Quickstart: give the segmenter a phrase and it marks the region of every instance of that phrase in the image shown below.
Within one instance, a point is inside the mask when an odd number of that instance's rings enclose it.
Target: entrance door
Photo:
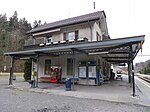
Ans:
[[[45,60],[45,75],[49,76],[50,74],[51,61],[52,60]]]
[[[72,58],[68,58],[67,61],[67,75],[71,75],[71,77],[74,73],[74,68],[75,70],[74,65],[74,59]]]

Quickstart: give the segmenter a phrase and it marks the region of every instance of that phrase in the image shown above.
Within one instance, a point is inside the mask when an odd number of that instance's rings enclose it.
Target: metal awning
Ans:
[[[37,55],[42,55],[57,56],[64,55],[69,55],[75,53],[73,54],[83,53],[87,55],[99,55],[107,61],[113,63],[126,63],[131,59],[130,54],[130,50],[132,46],[132,51],[133,55],[132,58],[135,58],[138,52],[141,48],[142,44],[144,43],[144,39],[145,35],[142,35],[138,36],[127,37],[123,38],[113,39],[102,41],[89,42],[79,43],[61,44],[60,44],[53,46],[41,47],[36,49],[24,50],[13,52],[11,52],[3,53],[8,56],[21,57],[25,57]]]

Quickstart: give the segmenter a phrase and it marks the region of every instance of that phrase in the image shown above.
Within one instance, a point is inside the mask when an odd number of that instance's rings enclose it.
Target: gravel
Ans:
[[[5,85],[0,85],[0,112],[148,112],[150,111],[150,107],[146,106],[128,103],[108,102],[110,101],[95,100],[79,98],[70,97],[57,95],[53,95],[44,93],[40,93],[25,91],[21,91],[17,90],[12,87]]]

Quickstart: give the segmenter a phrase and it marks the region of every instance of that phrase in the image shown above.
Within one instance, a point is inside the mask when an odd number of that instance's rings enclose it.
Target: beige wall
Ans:
[[[96,22],[95,22],[92,29],[92,36],[93,34],[92,38],[93,37],[92,41],[97,41],[97,31],[102,38],[102,36],[101,30],[98,23]]]
[[[52,38],[53,42],[55,42],[63,40],[62,36],[63,38],[63,34],[60,32],[56,32],[58,33],[52,33]]]
[[[75,25],[64,27],[61,29],[62,35],[63,38],[63,32],[69,32],[78,30],[79,32],[79,38],[84,38],[85,37],[89,39],[90,39],[90,28],[88,24],[89,23],[82,23],[84,24]]]
[[[101,31],[107,35],[109,35],[108,32],[107,23],[106,22],[106,18],[104,16],[104,14],[100,20],[100,23]]]
[[[102,35],[101,30],[98,23],[97,22],[93,22],[89,24],[87,21],[87,23],[76,25],[69,26],[61,28],[61,32],[58,33],[53,35],[53,37],[52,37],[54,41],[59,41],[63,40],[63,32],[69,32],[78,30],[79,32],[79,38],[84,38],[84,37],[88,39],[90,42],[92,37],[92,41],[97,41],[96,33],[97,31],[100,35],[101,37]],[[91,36],[91,32],[92,30],[92,34]]]
[[[86,22],[86,23],[79,24],[77,25],[73,25],[65,27],[59,28],[62,29],[58,32],[54,32],[46,35],[52,36],[52,40],[55,42],[58,41],[62,41],[63,39],[63,33],[65,32],[69,32],[78,30],[79,32],[79,38],[87,38],[90,42],[92,37],[92,41],[96,41],[97,37],[96,39],[96,32],[98,32],[101,36],[101,30],[98,23],[96,22],[89,22],[91,23]],[[40,38],[42,37],[36,37],[36,39]]]
[[[51,59],[51,65],[54,66],[61,66],[62,68],[62,77],[73,77],[68,75],[67,74],[67,58],[72,58],[72,55],[62,55],[64,56],[56,57],[50,57],[44,56],[39,58],[39,69],[38,73],[40,78],[41,76],[44,77],[44,76],[46,77],[49,75],[44,75],[45,65],[45,60],[47,59]],[[92,60],[98,61],[99,58],[101,66],[101,69],[103,65],[103,61],[106,61],[104,60],[99,56],[93,55],[88,56],[90,55],[79,54],[81,55],[77,55],[73,56],[75,57],[75,76],[78,77],[78,68],[79,64],[78,66],[79,61]]]

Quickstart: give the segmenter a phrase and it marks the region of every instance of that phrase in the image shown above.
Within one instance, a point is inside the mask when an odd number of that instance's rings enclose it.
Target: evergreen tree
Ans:
[[[24,77],[25,81],[30,80],[31,80],[31,73],[32,61],[31,60],[27,60],[24,65]]]
[[[6,14],[2,15],[1,13],[0,18],[0,72],[3,71],[4,66],[8,66],[6,67],[9,68],[10,65],[10,61],[9,57],[5,57],[3,54],[3,53],[11,51],[15,51],[19,49],[22,49],[24,45],[25,39],[27,39],[27,37],[26,32],[32,29],[31,24],[24,18],[19,19],[17,11],[15,11],[13,15],[8,19]],[[23,71],[24,62],[20,61],[16,61],[15,66],[14,72],[15,71]],[[35,22],[33,24],[33,28],[35,28],[41,25],[43,25],[42,24],[41,20],[35,20]],[[7,72],[9,72],[9,69],[8,70],[7,68]]]
[[[25,38],[27,38],[26,32],[30,30],[31,30],[31,24],[29,23],[28,22],[25,18],[21,19],[18,18],[18,14],[16,10],[13,15],[8,20],[6,14],[2,15],[0,15],[0,72],[3,71],[3,67],[6,66],[10,66],[10,61],[9,57],[5,57],[3,54],[4,52],[15,51],[19,49],[22,49],[23,47]],[[18,68],[19,66],[16,68],[20,70],[23,68],[23,62],[19,61],[16,65],[20,65],[20,68]],[[18,71],[17,69],[16,71]],[[9,72],[9,69],[8,70]]]
[[[41,20],[37,20],[39,21],[35,20],[33,24],[33,29],[41,25],[42,25],[42,24]]]
[[[19,28],[18,19],[18,15],[17,11],[15,11],[12,17],[9,18],[9,23],[10,31],[15,30],[17,30]]]

